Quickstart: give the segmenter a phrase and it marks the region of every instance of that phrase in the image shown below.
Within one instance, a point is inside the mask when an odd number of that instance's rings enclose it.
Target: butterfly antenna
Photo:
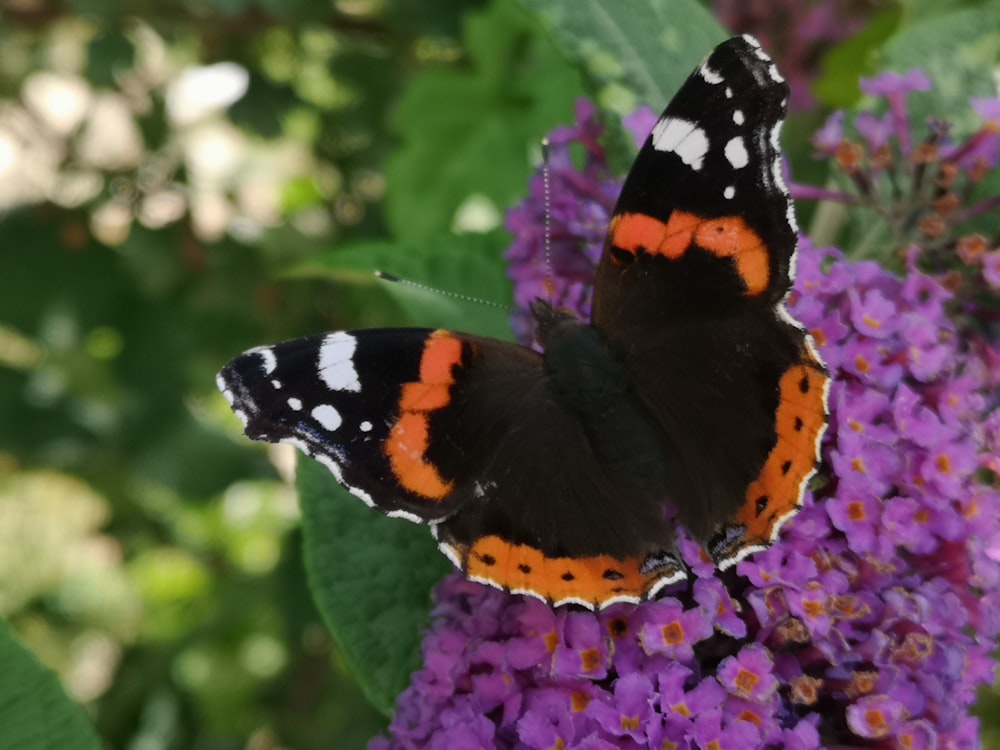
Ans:
[[[545,136],[541,142],[543,193],[544,219],[543,228],[544,233],[543,246],[545,274],[544,286],[550,303],[555,293],[555,286],[552,261],[551,196],[550,170],[549,166],[550,156],[550,140]]]
[[[376,277],[387,282],[396,283],[412,288],[450,298],[458,301],[483,305],[510,313],[514,311],[512,307],[489,300],[437,288],[407,279],[401,278],[390,273],[378,270],[374,272]]]

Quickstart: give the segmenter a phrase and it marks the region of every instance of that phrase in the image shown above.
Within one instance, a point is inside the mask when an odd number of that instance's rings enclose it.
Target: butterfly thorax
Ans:
[[[647,410],[632,392],[622,357],[598,330],[582,321],[569,311],[558,310],[539,298],[530,307],[537,323],[536,335],[544,350],[544,369],[552,398],[579,420],[596,458],[607,470],[608,477],[660,498],[666,485],[665,455],[661,431]]]

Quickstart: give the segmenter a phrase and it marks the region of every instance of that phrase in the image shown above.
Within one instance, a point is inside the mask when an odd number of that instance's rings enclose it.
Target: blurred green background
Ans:
[[[228,359],[249,346],[329,329],[460,320],[465,329],[496,335],[506,328],[506,313],[376,284],[370,270],[380,268],[459,293],[508,302],[502,263],[504,209],[524,194],[539,139],[550,127],[572,121],[574,98],[590,93],[609,109],[629,112],[637,103],[596,60],[581,74],[521,5],[505,0],[212,0],[160,3],[139,0],[6,0],[0,14],[0,613],[39,660],[57,671],[70,695],[86,707],[107,747],[139,750],[360,747],[387,722],[355,685],[312,603],[304,574],[291,451],[251,445],[215,390],[214,374]],[[807,136],[831,108],[854,102],[866,55],[898,25],[909,4],[840,1],[827,3],[712,3],[710,8],[728,29],[759,32],[798,92],[788,135],[794,161],[809,170]],[[797,16],[834,9],[824,31],[804,41],[791,36]]]

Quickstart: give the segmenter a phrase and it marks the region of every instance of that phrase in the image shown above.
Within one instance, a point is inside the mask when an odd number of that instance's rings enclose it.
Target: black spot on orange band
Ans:
[[[483,581],[510,591],[531,592],[551,602],[577,601],[599,607],[612,600],[626,598],[643,601],[661,580],[680,577],[681,569],[678,563],[669,556],[654,559],[654,564],[649,564],[649,559],[629,558],[622,560],[606,555],[579,557],[549,557],[536,548],[511,542],[491,534],[468,545],[456,546],[455,550],[462,562],[463,571],[471,578]]]

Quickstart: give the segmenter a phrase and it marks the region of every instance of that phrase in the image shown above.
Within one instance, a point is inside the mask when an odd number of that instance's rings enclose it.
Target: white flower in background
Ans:
[[[166,98],[168,116],[175,125],[186,125],[229,107],[245,95],[249,85],[249,75],[246,69],[235,63],[223,62],[211,65],[186,69],[168,86]]]

